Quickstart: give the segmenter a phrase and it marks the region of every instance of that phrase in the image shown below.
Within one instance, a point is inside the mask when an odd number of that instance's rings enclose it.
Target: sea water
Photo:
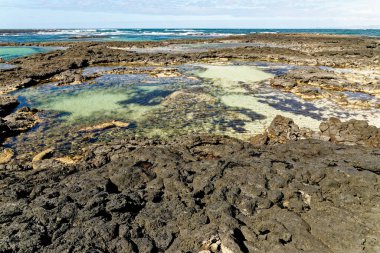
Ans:
[[[32,42],[63,41],[81,40],[82,41],[155,41],[172,39],[195,38],[201,38],[220,37],[232,35],[242,35],[256,33],[302,33],[325,34],[355,35],[360,36],[367,36],[380,37],[380,29],[190,29],[185,29],[61,29],[39,30],[0,30],[0,42],[15,42],[19,43]]]

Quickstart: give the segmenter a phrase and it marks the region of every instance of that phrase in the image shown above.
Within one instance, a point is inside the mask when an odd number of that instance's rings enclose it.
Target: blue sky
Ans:
[[[177,27],[206,28],[380,28],[380,0],[187,0],[61,0],[0,0],[0,28],[133,28],[173,28]]]

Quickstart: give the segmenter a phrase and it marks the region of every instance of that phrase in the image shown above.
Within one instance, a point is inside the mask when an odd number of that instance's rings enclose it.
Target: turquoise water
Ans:
[[[95,84],[85,84],[69,86],[55,86],[54,83],[18,91],[13,94],[17,96],[21,103],[20,108],[25,105],[44,110],[55,112],[58,118],[71,125],[79,125],[105,121],[106,120],[124,120],[136,122],[142,120],[145,114],[158,108],[161,101],[175,91],[185,86],[187,87],[198,83],[197,81],[185,77],[171,78],[154,78],[147,75],[140,74],[136,75],[105,75],[97,79]]]
[[[8,47],[0,47],[0,58],[1,58],[5,60],[10,60],[16,58],[28,56],[33,54],[50,52],[58,49],[62,49],[63,48],[53,47],[36,47],[28,46],[10,47],[6,46]]]
[[[69,154],[74,154],[90,143],[98,143],[120,139],[131,136],[170,138],[185,134],[223,134],[247,140],[254,135],[263,132],[276,115],[280,114],[294,119],[299,126],[317,130],[321,121],[334,116],[347,120],[352,118],[366,120],[372,125],[379,126],[379,109],[368,110],[345,108],[325,99],[306,101],[293,94],[274,89],[270,86],[268,78],[281,74],[295,67],[284,65],[240,62],[230,65],[192,65],[178,66],[178,71],[184,75],[177,77],[164,77],[156,78],[146,74],[128,74],[124,75],[106,74],[108,67],[92,67],[85,70],[85,74],[98,73],[103,75],[92,82],[69,86],[57,86],[53,83],[23,89],[12,93],[21,103],[19,107],[27,106],[38,109],[41,122],[30,131],[6,141],[5,145],[14,149],[16,153],[21,154],[28,152],[40,152],[39,147],[55,147]],[[116,127],[105,130],[95,130],[98,126],[115,122],[121,123],[121,127]],[[362,98],[364,94],[351,93],[346,95]]]
[[[191,38],[201,38],[216,37],[232,35],[241,35],[255,33],[302,33],[325,34],[355,35],[362,36],[367,36],[380,37],[380,29],[57,29],[55,30],[31,30],[27,31],[23,30],[0,30],[0,42],[15,42],[19,43],[32,42],[63,41],[81,40],[90,41],[156,41],[172,39]]]

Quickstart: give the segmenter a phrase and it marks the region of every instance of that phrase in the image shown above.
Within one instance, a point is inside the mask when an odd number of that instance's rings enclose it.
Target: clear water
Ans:
[[[94,124],[109,120],[140,121],[144,116],[147,111],[156,109],[164,98],[185,85],[190,86],[197,82],[186,77],[180,78],[153,78],[146,75],[105,75],[95,80],[96,84],[85,84],[69,86],[56,86],[54,83],[20,91],[14,93],[22,102],[20,107],[27,105],[36,108],[47,111],[54,112],[59,120],[71,125],[83,125]]]
[[[326,34],[356,35],[361,36],[367,36],[380,37],[380,29],[58,29],[56,30],[32,30],[28,31],[14,30],[0,30],[0,42],[15,42],[19,43],[28,42],[65,41],[72,41],[73,38],[81,40],[92,41],[155,41],[172,39],[191,38],[198,38],[217,37],[231,35],[240,35],[254,33],[303,33]]]
[[[345,108],[324,99],[312,101],[306,101],[293,94],[280,91],[272,88],[268,80],[277,74],[281,74],[293,68],[292,66],[256,63],[240,63],[232,65],[192,65],[180,66],[179,70],[184,76],[155,78],[145,74],[115,75],[106,74],[95,80],[95,84],[85,84],[59,87],[51,83],[14,92],[21,102],[20,106],[28,106],[42,110],[39,114],[42,120],[34,129],[15,138],[7,140],[5,144],[15,149],[17,153],[36,152],[46,146],[52,146],[73,154],[92,142],[100,142],[123,138],[127,136],[138,136],[170,138],[185,134],[221,134],[246,139],[264,131],[276,115],[280,114],[294,119],[299,126],[317,130],[321,122],[331,117],[338,117],[344,120],[355,119],[368,120],[370,124],[380,126],[380,109],[363,110]],[[79,130],[90,126],[94,126],[115,120],[131,124],[128,128],[116,128],[95,132],[83,132]],[[92,67],[84,71],[89,73],[106,71],[110,68]]]
[[[7,47],[1,47],[0,45],[0,58],[4,59],[5,60],[10,60],[16,58],[23,57],[31,55],[40,53],[44,53],[60,49],[64,49],[60,47],[44,47],[24,46],[11,47],[5,46]]]

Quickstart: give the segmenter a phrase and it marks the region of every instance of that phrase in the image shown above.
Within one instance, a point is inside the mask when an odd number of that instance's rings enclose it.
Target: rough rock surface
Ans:
[[[320,123],[320,132],[315,132],[305,129],[300,129],[298,125],[291,119],[280,115],[277,115],[263,134],[256,135],[249,140],[250,143],[256,146],[281,144],[293,140],[299,140],[307,138],[311,138],[325,141],[329,141],[337,144],[350,145],[359,145],[368,147],[379,148],[380,146],[380,129],[374,126],[369,125],[367,121],[353,119],[346,122],[343,122],[336,118],[331,118],[327,121]]]
[[[251,138],[250,141],[251,144],[260,146],[261,145],[268,145],[279,144],[284,143],[291,140],[299,140],[307,136],[306,130],[300,129],[298,125],[294,123],[292,119],[279,115],[277,115],[271,123],[267,130],[262,134],[257,135]]]
[[[4,117],[4,116],[9,114],[19,103],[16,98],[15,98],[11,96],[0,96],[0,117]]]
[[[290,141],[286,144],[256,148],[247,143],[224,137],[203,137],[184,137],[172,143],[162,143],[153,141],[125,140],[106,145],[97,145],[89,149],[80,164],[64,165],[53,158],[41,161],[40,170],[31,170],[31,165],[0,166],[0,252],[195,252],[215,250],[221,252],[353,252],[380,252],[379,206],[380,196],[380,150],[356,146],[343,146],[315,140]]]
[[[26,131],[32,128],[38,121],[38,116],[35,114],[38,112],[27,107],[23,107],[16,111],[16,112],[4,117],[4,120],[6,124],[10,130],[10,135],[14,135],[18,133]]]
[[[15,111],[17,106],[19,105],[19,101],[15,97],[9,96],[0,96],[0,144],[6,137],[14,136],[20,133],[28,130],[32,128],[38,121],[38,117],[36,114],[37,111],[26,107],[21,108]]]
[[[6,93],[13,90],[37,84],[43,81],[58,80],[64,84],[75,83],[83,79],[77,70],[89,66],[104,64],[122,65],[126,64],[143,65],[172,65],[184,63],[218,61],[222,59],[238,59],[254,61],[280,62],[298,65],[327,66],[334,67],[367,68],[379,70],[378,66],[380,53],[379,40],[374,38],[326,35],[313,35],[307,34],[303,35],[285,34],[278,35],[270,34],[251,34],[253,35],[230,37],[229,42],[257,43],[263,45],[259,47],[246,47],[226,49],[211,50],[207,52],[164,54],[157,54],[151,53],[141,54],[124,50],[111,49],[116,47],[127,48],[137,48],[167,46],[168,45],[205,42],[225,42],[227,38],[221,38],[197,40],[178,40],[159,42],[86,42],[68,43],[62,42],[40,43],[29,43],[23,45],[46,46],[66,46],[67,50],[54,51],[46,54],[40,54],[13,60],[10,63],[19,67],[3,72],[0,76],[0,93]],[[3,45],[12,46],[11,42]],[[171,75],[177,73],[163,73]]]
[[[276,77],[270,81],[272,86],[283,90],[291,92],[305,99],[319,99],[324,98],[343,106],[355,108],[378,108],[379,105],[378,100],[380,94],[380,85],[379,72],[362,72],[359,70],[349,70],[342,71],[314,67],[310,68],[301,68],[290,71],[284,75]],[[347,96],[347,92],[352,92],[358,94],[366,94],[365,99],[352,98]],[[373,101],[369,101],[371,97]],[[375,102],[375,97],[378,101]]]
[[[336,143],[348,145],[353,145],[357,144],[372,147],[380,148],[380,129],[373,126],[368,125],[368,122],[364,121],[355,120],[351,120],[347,122],[342,122],[336,118],[330,118],[327,122],[323,122],[320,126],[321,134],[321,138]]]

